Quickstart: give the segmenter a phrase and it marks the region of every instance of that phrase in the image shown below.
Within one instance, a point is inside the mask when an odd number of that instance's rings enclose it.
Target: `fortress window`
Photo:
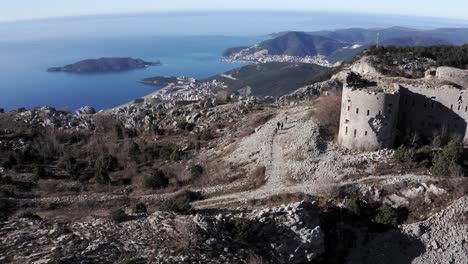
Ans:
[[[451,110],[453,110],[453,103],[450,107]]]
[[[347,111],[350,111],[350,106],[348,104]]]
[[[467,112],[468,110],[468,106],[465,106],[465,112]]]
[[[354,133],[354,137],[358,136],[357,135],[357,130],[355,128]]]
[[[458,110],[462,109],[461,108],[460,104],[458,107]]]
[[[367,116],[371,115],[370,114],[370,110],[367,110]]]
[[[378,113],[379,117],[381,115],[381,111],[379,111]]]
[[[359,108],[356,108],[356,114],[360,113],[359,112]]]
[[[345,130],[345,135],[348,135],[348,127],[346,127]]]
[[[369,135],[368,134],[368,131],[365,131],[365,136]]]

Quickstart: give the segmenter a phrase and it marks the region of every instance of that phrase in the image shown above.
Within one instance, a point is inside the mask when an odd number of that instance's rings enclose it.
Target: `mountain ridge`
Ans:
[[[378,43],[385,46],[422,46],[445,45],[460,45],[468,43],[468,28],[442,28],[425,30],[400,27],[392,27],[388,28],[373,28],[369,29],[361,28],[354,28],[331,30],[315,31],[311,32],[289,31],[281,32],[273,34],[271,38],[251,47],[244,49],[241,47],[227,49],[224,56],[235,56],[236,52],[242,56],[255,55],[260,51],[264,50],[268,51],[266,56],[274,55],[303,57],[320,55],[325,57],[331,64],[339,61],[349,61],[364,49],[370,46]]]

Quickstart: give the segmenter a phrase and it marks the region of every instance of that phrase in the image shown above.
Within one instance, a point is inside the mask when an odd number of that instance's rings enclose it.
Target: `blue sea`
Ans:
[[[47,105],[62,109],[74,110],[85,105],[90,105],[100,109],[108,108],[122,104],[155,91],[161,87],[141,84],[137,82],[147,77],[160,76],[189,76],[201,79],[241,66],[240,64],[230,64],[220,62],[222,51],[228,47],[255,43],[259,39],[252,37],[193,37],[136,37],[102,38],[61,39],[45,40],[13,41],[6,43],[0,43],[0,92],[0,107],[9,110],[19,107],[31,107]],[[132,57],[152,61],[160,60],[164,65],[124,72],[96,74],[52,73],[46,72],[47,68],[55,66],[61,66],[89,58],[99,58],[101,57]]]
[[[250,45],[267,38],[268,34],[287,30],[306,31],[356,27],[383,27],[400,26],[420,28],[453,27],[468,27],[468,21],[421,17],[370,14],[291,12],[212,12],[182,13],[156,13],[64,18],[0,23],[0,107],[9,110],[20,107],[31,107],[47,105],[72,111],[84,105],[90,105],[100,109],[110,108],[128,102],[161,88],[137,83],[144,78],[158,76],[187,76],[203,79],[242,65],[219,62],[224,48],[242,45]],[[82,75],[66,73],[48,73],[46,68],[70,64],[81,60],[102,57],[128,57],[139,58],[149,61],[160,60],[165,66],[115,73]]]

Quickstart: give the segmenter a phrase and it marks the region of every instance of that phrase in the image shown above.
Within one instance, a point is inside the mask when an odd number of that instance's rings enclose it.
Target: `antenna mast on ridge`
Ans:
[[[380,42],[380,32],[377,32],[377,39],[376,44],[377,42],[376,47],[379,48]]]

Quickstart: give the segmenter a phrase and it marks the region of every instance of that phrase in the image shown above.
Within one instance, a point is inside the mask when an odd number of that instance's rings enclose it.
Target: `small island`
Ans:
[[[61,67],[53,67],[46,70],[49,72],[58,72],[81,73],[97,73],[112,72],[129,71],[129,70],[145,68],[152,66],[158,66],[162,65],[160,61],[152,62],[147,62],[141,59],[127,58],[101,58],[99,59],[89,59],[85,60],[72,64]]]

